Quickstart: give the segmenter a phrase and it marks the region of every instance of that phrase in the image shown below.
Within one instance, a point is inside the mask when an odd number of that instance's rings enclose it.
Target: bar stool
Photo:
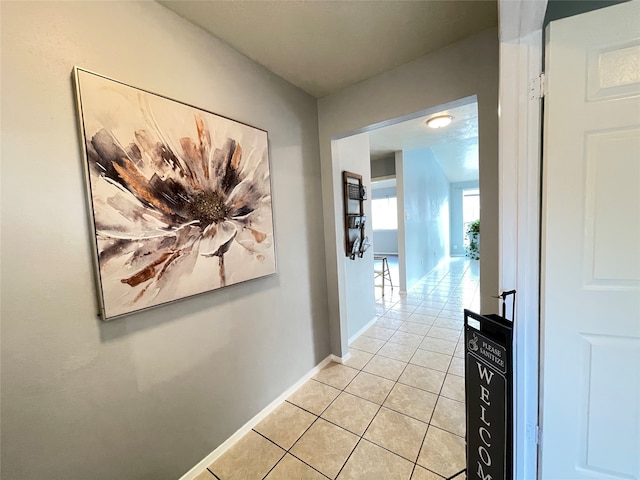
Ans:
[[[389,280],[388,281],[393,291],[393,286],[387,259],[385,255],[374,255],[374,282],[378,277],[382,277],[382,296],[384,296],[385,280]],[[380,260],[380,270],[376,269],[375,262]]]

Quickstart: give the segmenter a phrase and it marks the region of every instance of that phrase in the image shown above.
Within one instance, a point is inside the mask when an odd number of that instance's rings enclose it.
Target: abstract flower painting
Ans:
[[[104,320],[244,281],[272,274],[276,272],[267,132],[167,98],[135,88],[79,68],[74,68],[94,233],[101,313]]]

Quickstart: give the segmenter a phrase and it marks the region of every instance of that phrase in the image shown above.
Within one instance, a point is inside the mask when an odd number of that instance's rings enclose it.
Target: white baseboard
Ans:
[[[361,329],[348,339],[348,344],[352,343],[360,336],[370,327],[375,323],[378,318],[376,315],[370,322],[369,322],[364,326]]]
[[[193,480],[211,464],[223,454],[255,426],[273,411],[305,383],[328,364],[332,361],[339,363],[344,363],[349,359],[350,353],[341,358],[332,354],[328,356],[299,380],[252,418],[223,443],[182,476],[179,480]]]
[[[351,357],[351,355],[348,351],[343,357],[339,357],[335,355],[330,355],[332,361],[342,364],[346,363]]]

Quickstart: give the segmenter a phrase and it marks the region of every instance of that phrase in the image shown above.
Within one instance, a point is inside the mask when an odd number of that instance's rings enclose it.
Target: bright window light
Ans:
[[[480,218],[480,201],[479,189],[463,189],[463,231],[465,234],[464,242],[466,247],[469,241],[466,235],[466,231],[470,223]]]
[[[373,230],[397,230],[398,227],[397,222],[397,197],[389,197],[381,199],[372,199],[372,226]]]

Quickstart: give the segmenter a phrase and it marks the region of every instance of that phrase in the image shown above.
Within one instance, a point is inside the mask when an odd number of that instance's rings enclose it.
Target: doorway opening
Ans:
[[[417,114],[409,120],[390,122],[368,132],[371,163],[371,210],[373,234],[375,297],[389,299],[389,295],[405,295],[423,278],[441,263],[455,256],[464,256],[468,242],[467,229],[472,222],[479,220],[480,202],[479,173],[478,124],[477,100],[474,96],[452,104],[448,104]],[[429,119],[445,116],[451,123],[445,127],[435,129],[427,126]],[[387,263],[391,279],[383,283]]]

